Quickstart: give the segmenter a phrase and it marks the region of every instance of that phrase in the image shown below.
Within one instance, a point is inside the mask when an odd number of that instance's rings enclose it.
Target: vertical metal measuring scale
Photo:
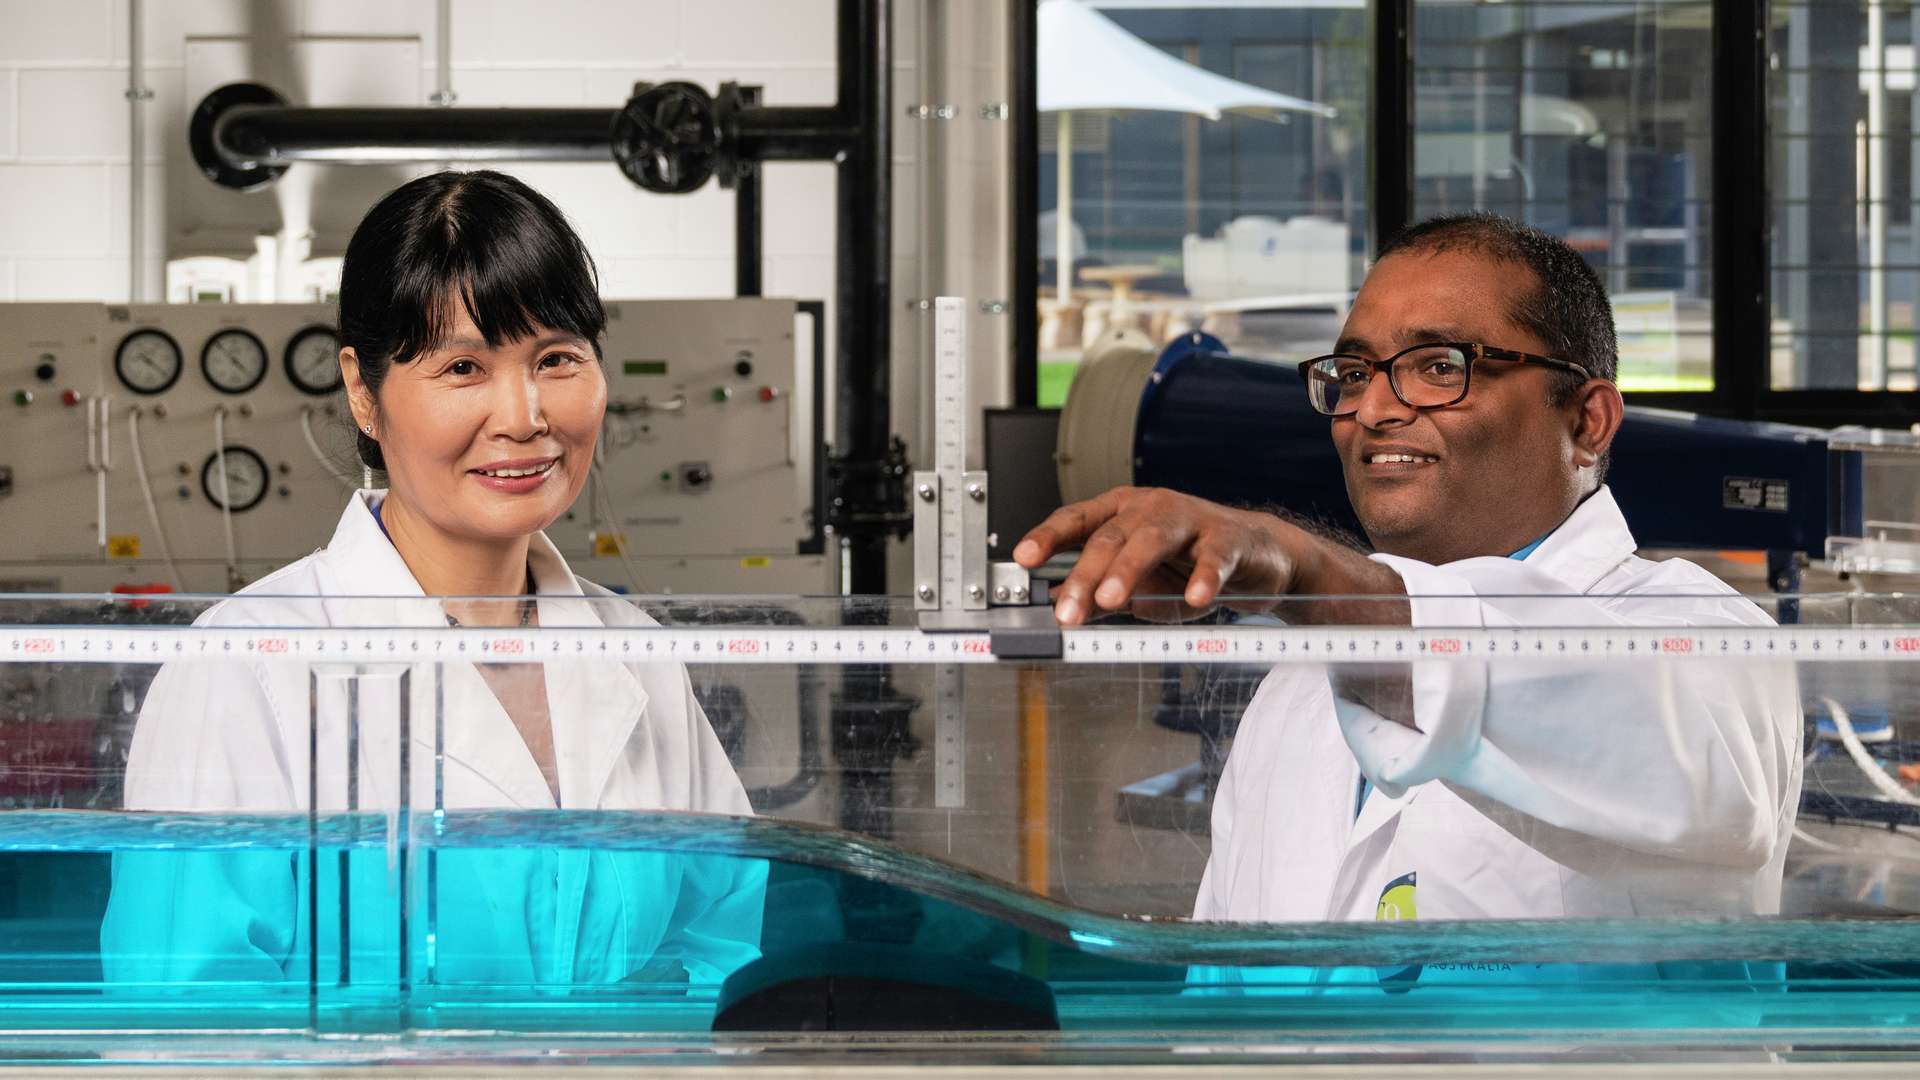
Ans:
[[[916,610],[946,612],[983,611],[987,608],[986,539],[987,473],[965,470],[968,408],[967,395],[966,313],[963,299],[942,296],[934,301],[934,470],[915,472],[914,566]]]
[[[1025,570],[1012,562],[988,562],[988,473],[966,470],[968,420],[972,414],[968,402],[967,304],[963,298],[941,297],[934,300],[934,469],[914,473],[914,595],[921,629],[931,632],[988,630],[991,652],[1006,658],[1049,658],[1061,656],[1061,639],[1042,585],[1032,582]],[[961,664],[940,664],[935,669],[935,805],[945,809],[965,804],[965,705]]]

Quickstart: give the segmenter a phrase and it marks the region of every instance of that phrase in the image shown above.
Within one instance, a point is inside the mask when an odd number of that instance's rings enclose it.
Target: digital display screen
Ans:
[[[668,363],[664,360],[628,360],[623,362],[623,371],[626,376],[665,376],[668,372]]]

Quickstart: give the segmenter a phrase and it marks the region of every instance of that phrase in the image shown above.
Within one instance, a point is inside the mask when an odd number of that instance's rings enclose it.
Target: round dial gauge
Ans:
[[[200,360],[203,373],[212,386],[223,393],[238,394],[251,390],[263,380],[269,367],[269,354],[259,338],[249,331],[239,328],[228,328],[213,335],[203,346]]]
[[[287,375],[298,389],[309,395],[324,396],[339,390],[343,383],[338,357],[340,346],[337,334],[331,327],[313,326],[302,330],[294,336],[286,349],[284,360]]]
[[[210,454],[202,468],[200,478],[203,493],[216,508],[224,506],[234,512],[249,510],[261,502],[267,494],[270,484],[270,475],[267,463],[258,453],[244,446],[227,446],[224,451],[224,470],[221,453]]]
[[[147,395],[159,394],[174,385],[183,370],[183,357],[179,345],[170,335],[158,329],[148,328],[133,331],[125,336],[116,348],[114,367],[119,380],[134,392]]]

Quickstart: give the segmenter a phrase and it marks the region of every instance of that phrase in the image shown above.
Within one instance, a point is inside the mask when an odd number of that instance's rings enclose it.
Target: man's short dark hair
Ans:
[[[1612,308],[1604,285],[1589,263],[1566,242],[1532,226],[1498,215],[1480,211],[1434,217],[1410,226],[1388,241],[1375,260],[1402,253],[1437,254],[1448,251],[1468,251],[1530,270],[1534,287],[1510,298],[1509,318],[1544,342],[1551,356],[1581,365],[1596,378],[1617,382],[1617,340]],[[1567,401],[1583,382],[1574,372],[1557,372],[1553,381],[1552,403],[1559,406]]]

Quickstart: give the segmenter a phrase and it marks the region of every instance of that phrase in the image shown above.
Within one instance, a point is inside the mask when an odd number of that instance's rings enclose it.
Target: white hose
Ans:
[[[618,553],[635,595],[644,594],[645,590],[641,583],[640,575],[629,557],[625,535],[618,525],[619,520],[610,496],[606,491],[607,483],[597,453],[591,464],[593,479],[590,503],[597,502],[604,507],[606,516],[604,520],[614,533]],[[599,511],[597,507],[589,517],[598,516]]]
[[[229,577],[230,582],[238,574],[237,553],[232,525],[231,508],[232,496],[225,452],[224,425],[226,410],[223,406],[216,408],[214,415],[215,458],[221,477],[221,497],[218,501],[220,505]]]
[[[356,491],[356,484],[350,475],[338,471],[327,457],[319,444],[312,427],[313,406],[303,406],[300,413],[300,423],[305,441],[315,459],[325,472],[349,491]]]
[[[166,531],[158,511],[145,464],[142,438],[138,422],[141,411],[140,406],[135,406],[128,412],[128,423],[131,451],[137,480],[162,558],[166,565],[176,591],[185,592],[182,576],[171,552]]]
[[[108,557],[107,487],[109,466],[106,456],[110,441],[106,430],[110,424],[108,400],[104,397],[87,399],[88,468],[96,477],[96,527],[98,548],[102,561]]]
[[[1796,825],[1793,830],[1794,843],[1825,852],[1847,856],[1859,862],[1874,863],[1881,862],[1908,865],[1920,865],[1920,856],[1907,855],[1891,852],[1870,851],[1849,847],[1812,836]]]
[[[1828,696],[1821,698],[1828,711],[1845,749],[1856,765],[1879,792],[1891,801],[1904,805],[1920,806],[1920,799],[1872,759],[1857,736],[1846,711],[1837,701]]]
[[[1793,844],[1828,853],[1847,856],[1858,861],[1894,863],[1906,865],[1920,865],[1920,856],[1906,855],[1893,852],[1871,851],[1849,847],[1813,836],[1796,823],[1792,829]],[[1812,769],[1818,752],[1809,752],[1804,758],[1803,769]]]

